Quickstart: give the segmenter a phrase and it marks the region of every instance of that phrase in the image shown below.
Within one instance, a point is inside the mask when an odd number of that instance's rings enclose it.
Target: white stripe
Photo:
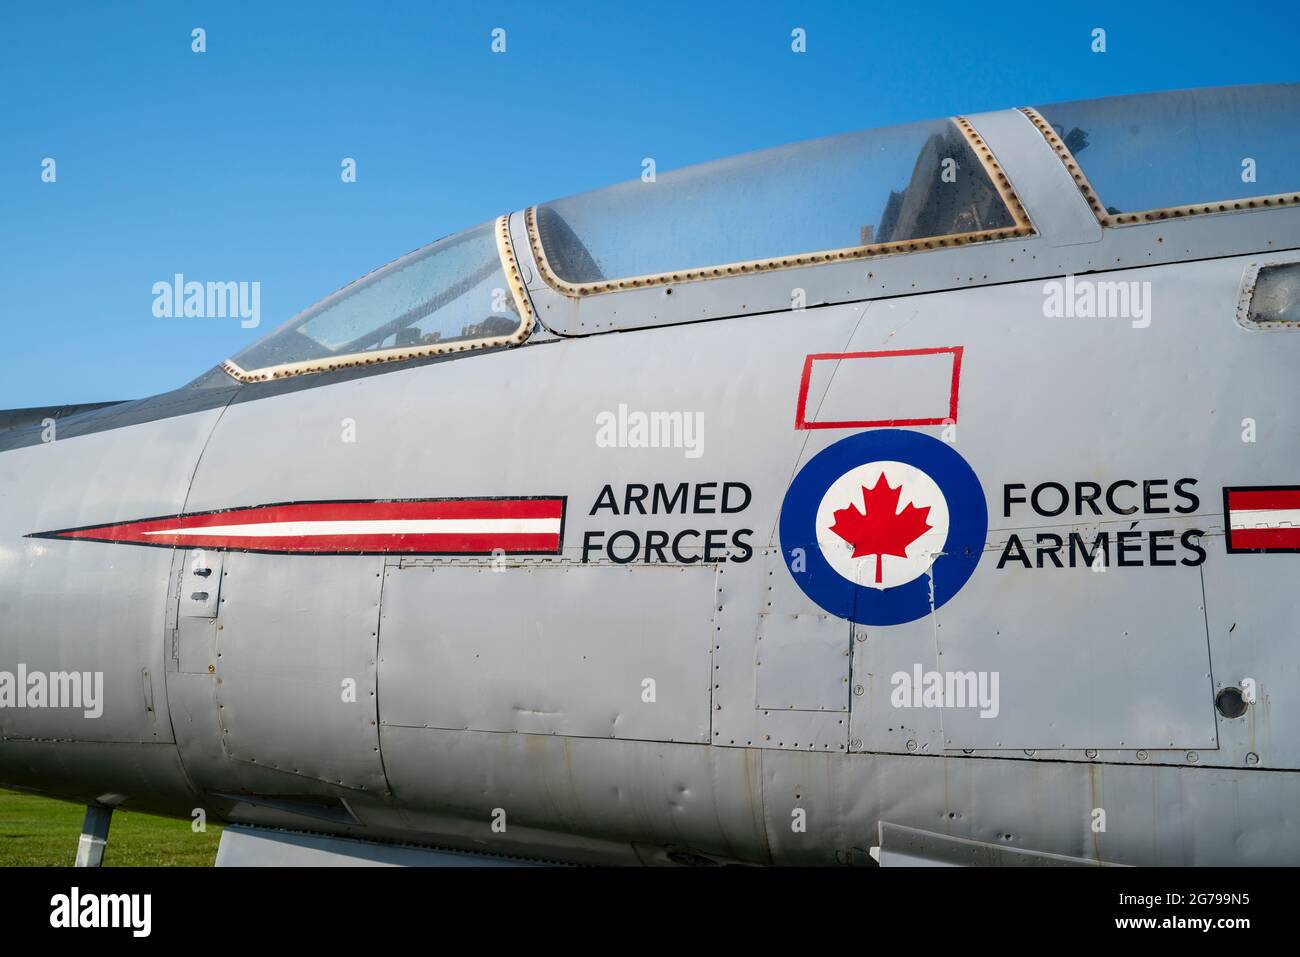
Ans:
[[[460,519],[329,521],[273,522],[186,528],[160,529],[149,531],[147,535],[256,537],[260,538],[356,535],[441,534],[559,534],[560,518],[521,519],[501,518],[497,519]]]
[[[1267,509],[1245,510],[1230,508],[1230,528],[1235,529],[1268,528],[1300,528],[1300,508],[1284,509]]]

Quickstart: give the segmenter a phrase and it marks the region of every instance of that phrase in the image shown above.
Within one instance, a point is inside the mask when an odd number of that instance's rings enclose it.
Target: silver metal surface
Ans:
[[[1237,322],[1248,267],[1296,259],[1300,208],[1268,208],[1103,228],[1052,147],[1022,112],[971,116],[1034,225],[1034,237],[571,298],[545,284],[519,212],[503,224],[538,325],[519,347],[239,384],[219,372],[180,394],[65,416],[53,441],[7,431],[0,452],[0,673],[102,673],[102,716],[71,707],[0,707],[0,782],[92,805],[118,794],[125,807],[229,823],[220,863],[442,863],[442,849],[508,859],[624,864],[835,864],[880,863],[1293,865],[1300,861],[1300,672],[1295,665],[1297,551],[1229,549],[1230,489],[1293,490],[1300,481],[1295,395],[1300,336]],[[954,523],[985,509],[987,524],[964,553],[951,535],[915,572],[916,614],[877,624],[860,607],[900,586],[884,579],[901,546],[843,537],[854,606],[812,598],[783,539],[783,522],[804,507],[799,477],[830,468],[810,502],[827,501],[846,441],[896,432],[966,463],[978,488],[940,490]],[[342,549],[357,503],[376,509],[548,501],[561,512],[538,520],[556,539],[515,551],[475,545],[474,514],[443,548],[393,540]],[[1149,308],[1140,316],[1065,318],[1050,314],[1051,283],[1131,283]],[[197,524],[173,541],[150,529],[118,543],[80,529],[159,522],[248,520],[297,529],[279,552],[258,527],[206,548]],[[913,699],[897,690],[926,673],[998,677],[996,705]],[[655,413],[697,426],[692,442],[633,442],[628,417]],[[836,526],[892,515],[866,497],[874,472],[833,507]],[[1036,490],[1058,488],[1070,498],[1059,510],[1030,504]],[[1104,564],[1071,550],[1105,536]],[[950,577],[958,554],[973,565],[959,591]],[[317,535],[303,507],[343,527]],[[1215,704],[1233,688],[1244,696],[1240,713]]]
[[[382,725],[707,743],[709,739],[710,610],[714,591],[714,569],[707,564],[634,570],[627,565],[566,563],[508,567],[445,565],[386,568],[379,681]],[[551,606],[556,595],[565,595],[564,603]]]

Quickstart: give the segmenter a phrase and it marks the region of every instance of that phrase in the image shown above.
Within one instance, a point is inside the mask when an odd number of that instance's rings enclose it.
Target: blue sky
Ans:
[[[654,157],[659,170],[827,134],[963,112],[1150,90],[1299,79],[1300,11],[1292,3],[1067,4],[723,3],[24,3],[0,11],[0,279],[0,408],[141,397],[182,385],[321,297],[375,267],[434,239],[528,204],[636,177],[643,157]],[[179,272],[193,279],[261,282],[261,328],[244,330],[236,319],[155,319],[151,287]],[[797,26],[807,31],[807,53],[791,53],[790,32]],[[357,183],[340,182],[342,157],[357,159]],[[207,30],[207,53],[191,52],[192,28]],[[1089,50],[1094,27],[1107,30],[1107,53]],[[506,54],[491,53],[491,30],[506,29]],[[45,156],[57,162],[57,182],[40,181]]]

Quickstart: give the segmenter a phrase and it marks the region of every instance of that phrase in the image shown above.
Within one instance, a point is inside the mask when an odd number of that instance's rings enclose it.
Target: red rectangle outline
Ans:
[[[1241,554],[1250,553],[1257,554],[1300,553],[1300,547],[1292,547],[1269,540],[1281,537],[1261,535],[1257,533],[1279,531],[1293,533],[1294,529],[1245,529],[1234,531],[1231,526],[1232,499],[1245,497],[1235,493],[1253,493],[1272,494],[1300,491],[1300,485],[1281,485],[1279,486],[1240,486],[1223,488],[1223,514],[1226,550],[1229,554]],[[1244,536],[1253,544],[1241,545],[1243,533],[1255,532],[1257,534]],[[1243,509],[1238,505],[1238,510],[1250,510]]]
[[[938,348],[848,353],[824,353],[807,355],[804,363],[797,402],[795,428],[800,430],[839,428],[894,427],[901,426],[944,425],[953,423],[957,421],[960,372],[964,346]],[[826,421],[810,422],[805,418],[807,395],[810,384],[812,365],[814,361],[943,354],[952,353],[953,361],[949,414],[944,418],[931,418],[851,421]]]
[[[1228,507],[1230,511],[1241,511],[1287,509],[1300,509],[1300,488],[1292,486],[1270,486],[1249,488],[1233,487],[1228,489]]]

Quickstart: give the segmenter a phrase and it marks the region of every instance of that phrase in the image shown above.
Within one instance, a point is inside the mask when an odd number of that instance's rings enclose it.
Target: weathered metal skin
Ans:
[[[541,281],[520,212],[508,219],[530,300],[542,325],[521,347],[276,383],[220,383],[228,395],[79,429],[70,417],[54,442],[28,438],[0,450],[0,669],[104,671],[104,714],[93,721],[67,709],[0,709],[0,783],[66,798],[261,825],[579,863],[863,864],[883,822],[1017,850],[1107,864],[1297,864],[1300,853],[1300,674],[1293,665],[1298,554],[1232,554],[1225,545],[1224,488],[1296,483],[1300,454],[1293,409],[1300,332],[1246,328],[1234,321],[1246,266],[1300,259],[1300,210],[1282,207],[1103,231],[1050,148],[1021,112],[971,117],[1024,204],[1036,235],[998,243],[690,284],[668,301],[659,288],[569,302]],[[842,361],[804,376],[808,357],[962,350],[951,421],[903,427],[948,442],[979,476],[989,530],[972,576],[949,602],[904,625],[853,624],[822,609],[795,585],[781,551],[780,518],[794,477],[823,450],[912,406],[934,408],[929,374],[883,380]],[[53,530],[280,503],[532,496],[565,498],[561,550],[532,555],[268,554],[24,537]],[[1044,280],[1087,273],[1090,280],[1150,283],[1151,324],[1044,317]],[[1000,713],[894,706],[890,678],[915,666],[1000,672]],[[1036,549],[1042,535],[1170,532],[1174,563],[1057,568]],[[700,455],[681,448],[603,447],[595,423],[621,407],[702,415]],[[1155,508],[1039,515],[1011,500],[1046,482],[1120,485],[1121,505],[1155,487]],[[1215,694],[1250,677],[1260,690],[1241,718],[1216,712]],[[653,487],[686,483],[688,509],[653,509]],[[798,285],[816,308],[753,311]],[[844,276],[871,268],[869,288],[846,291]],[[1007,560],[1013,536],[1028,546],[1027,561]],[[797,418],[858,424],[796,429]],[[664,532],[658,559],[644,547]]]

